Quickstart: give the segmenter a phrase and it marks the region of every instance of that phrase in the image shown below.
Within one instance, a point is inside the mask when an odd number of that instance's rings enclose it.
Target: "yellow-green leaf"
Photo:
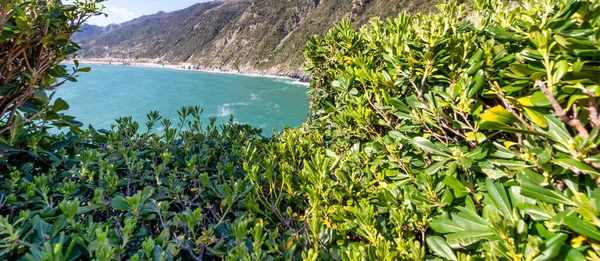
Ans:
[[[534,107],[535,105],[533,103],[531,99],[531,97],[520,97],[522,98],[518,98],[517,101],[518,103],[524,106],[530,107]]]
[[[485,135],[483,133],[479,132],[475,133],[473,132],[469,132],[465,134],[467,135],[466,136],[468,141],[476,141],[477,143],[481,143],[485,141],[487,139]]]
[[[509,124],[514,122],[518,120],[508,111],[503,107],[499,105],[490,109],[489,109],[482,114],[481,113],[480,118],[486,121],[508,124]]]
[[[543,114],[537,111],[525,107],[523,108],[527,115],[539,126],[543,128],[547,128],[548,127],[548,123],[546,119],[543,115]]]

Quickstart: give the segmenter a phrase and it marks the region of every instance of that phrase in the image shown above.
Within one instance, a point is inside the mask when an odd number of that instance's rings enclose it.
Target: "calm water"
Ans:
[[[91,124],[97,128],[109,128],[118,117],[131,116],[143,126],[146,121],[146,114],[150,111],[157,110],[165,118],[176,120],[178,107],[198,105],[203,108],[203,123],[207,125],[209,117],[217,117],[217,122],[226,123],[232,114],[236,122],[249,124],[256,127],[263,127],[263,134],[270,135],[272,129],[280,130],[285,126],[298,126],[307,119],[308,99],[306,86],[287,79],[247,76],[191,71],[123,66],[114,66],[92,65],[92,71],[88,73],[81,73],[77,82],[66,84],[57,89],[56,97],[61,97],[71,105],[67,113],[86,125]]]

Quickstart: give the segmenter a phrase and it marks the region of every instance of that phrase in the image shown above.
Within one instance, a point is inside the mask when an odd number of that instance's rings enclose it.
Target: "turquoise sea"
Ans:
[[[80,74],[77,82],[68,83],[58,88],[55,97],[60,97],[69,103],[70,107],[67,113],[86,125],[91,124],[96,128],[109,128],[118,117],[131,116],[143,126],[148,112],[156,110],[165,118],[176,120],[178,107],[198,105],[203,108],[203,123],[207,125],[209,117],[216,117],[218,123],[227,123],[232,114],[236,123],[250,124],[255,127],[262,127],[264,134],[270,136],[272,129],[280,130],[285,126],[295,127],[306,121],[309,103],[306,86],[291,79],[240,75],[194,71],[126,66],[94,65],[80,65],[80,67],[91,66],[91,72]]]

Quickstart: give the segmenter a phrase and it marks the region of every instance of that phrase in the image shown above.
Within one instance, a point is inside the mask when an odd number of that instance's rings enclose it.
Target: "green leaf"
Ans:
[[[579,234],[584,236],[595,240],[600,242],[600,232],[596,226],[588,221],[577,218],[575,215],[569,215],[564,218],[564,221],[567,226],[572,229]]]
[[[439,162],[437,162],[428,167],[425,171],[426,174],[432,175],[438,173],[440,169],[444,167],[446,163],[450,160],[450,157]]]
[[[480,241],[485,240],[492,240],[495,238],[495,234],[488,230],[483,231],[479,230],[467,230],[469,231],[464,231],[450,234],[446,235],[447,242],[455,242],[463,246],[467,246]]]
[[[473,82],[473,84],[469,90],[467,97],[470,98],[474,96],[480,90],[483,85],[485,81],[484,71],[481,69],[480,68],[474,77]]]
[[[15,20],[17,27],[23,31],[25,31],[29,30],[30,27],[29,24],[25,19],[25,17],[21,18],[22,17],[17,17]]]
[[[21,7],[17,6],[14,6],[13,9],[16,14],[20,17],[23,17],[23,19],[26,15],[24,11]]]
[[[518,208],[523,211],[530,216],[533,220],[538,221],[542,221],[549,220],[553,217],[548,212],[541,208],[535,205],[527,203],[521,203],[517,205]]]
[[[598,172],[592,167],[582,162],[576,160],[572,158],[558,158],[553,161],[553,162],[558,165],[559,165],[564,168],[569,169],[575,172],[580,172],[586,174],[592,175],[594,178],[599,177],[600,173]]]
[[[89,67],[82,67],[84,68],[80,68],[79,67],[78,72],[90,72],[91,70],[91,68]]]
[[[494,142],[492,147],[490,151],[491,151],[490,155],[497,158],[508,159],[512,159],[516,157],[517,155],[516,153],[501,145],[496,142]]]
[[[494,180],[509,176],[510,175],[505,172],[500,170],[493,169],[489,169],[485,168],[487,169],[482,169],[482,170],[489,178]]]
[[[327,155],[332,158],[336,159],[338,158],[338,154],[337,156],[336,153],[331,150],[327,149],[326,152]]]
[[[5,143],[0,141],[0,151],[1,153],[6,155],[13,154],[21,152],[21,150],[13,147]]]
[[[31,219],[32,230],[34,233],[33,235],[39,240],[44,240],[50,226],[40,215],[36,215]]]
[[[13,34],[15,33],[9,32],[5,30],[5,31],[1,33],[3,34],[0,34],[0,43],[1,43],[7,40],[12,39],[17,35]]]
[[[50,239],[52,239],[56,237],[61,231],[69,225],[67,219],[63,216],[61,215],[54,221],[50,229]]]
[[[555,68],[553,76],[553,80],[555,83],[560,81],[566,73],[567,73],[570,66],[567,60],[561,60],[555,64]]]
[[[573,248],[569,246],[564,246],[563,244],[563,249],[562,247],[559,257],[558,255],[558,260],[571,261],[578,261],[585,260],[585,256],[577,249]]]
[[[549,239],[545,242],[546,247],[543,252],[539,256],[534,259],[534,261],[551,260],[559,254],[562,247],[564,243],[568,238],[568,235],[561,233],[559,233],[553,237]]]
[[[53,111],[56,112],[67,110],[69,109],[69,105],[61,98],[57,98],[52,108]]]
[[[486,183],[486,187],[488,191],[489,198],[504,217],[508,219],[513,220],[512,210],[511,212],[512,207],[505,189],[503,185],[499,182],[495,182],[492,180],[488,179],[484,182]]]
[[[86,213],[96,210],[96,207],[84,206],[78,208],[76,214],[77,212],[77,215],[85,214]]]
[[[469,191],[459,180],[452,176],[448,175],[446,175],[443,181],[444,185],[445,184],[456,192],[462,195],[469,193]]]
[[[533,183],[526,181],[522,183],[521,195],[540,201],[548,203],[557,204],[563,204],[567,205],[576,206],[576,204],[567,197],[561,193],[554,190],[547,189]]]
[[[452,156],[448,153],[449,151],[446,147],[438,146],[432,143],[428,140],[424,138],[420,137],[417,137],[413,138],[413,144],[420,148],[421,149],[427,152],[435,154],[442,156],[450,157]]]
[[[456,256],[450,247],[442,237],[436,236],[431,236],[426,238],[426,241],[431,250],[439,256],[448,260],[458,260]]]
[[[492,159],[488,160],[495,165],[498,165],[503,166],[509,169],[510,170],[520,170],[532,168],[535,167],[523,161],[512,160]]]
[[[404,139],[408,139],[405,135],[400,132],[400,131],[393,130],[388,133],[389,137],[395,140]]]
[[[578,62],[573,63],[572,67],[573,71],[573,72],[577,73],[581,71],[583,67],[583,65],[587,62],[576,61]]]
[[[538,107],[545,107],[550,105],[550,103],[548,99],[546,97],[541,91],[535,91],[531,96],[531,101],[533,104],[534,105]]]
[[[408,109],[406,105],[400,100],[396,98],[390,98],[389,101],[390,105],[391,105],[395,108],[401,110],[406,110]]]
[[[520,97],[522,98],[518,98],[517,101],[520,104],[524,106],[530,107],[534,107],[534,105],[531,100],[531,97]]]
[[[460,212],[456,214],[452,215],[453,220],[459,225],[463,227],[466,230],[479,230],[477,231],[489,230],[489,222],[482,218],[475,212],[470,209],[463,207],[456,207]]]
[[[111,207],[114,209],[124,211],[128,211],[130,208],[130,206],[125,198],[121,196],[115,196],[111,201]]]
[[[544,115],[546,118],[548,125],[547,130],[546,128],[545,134],[554,141],[557,142],[561,143],[563,145],[568,147],[570,143],[569,141],[571,140],[571,136],[566,129],[563,122],[551,115]]]
[[[430,222],[430,226],[435,232],[443,234],[459,232],[459,231],[463,231],[466,230],[452,220],[444,217],[438,217],[434,219]]]

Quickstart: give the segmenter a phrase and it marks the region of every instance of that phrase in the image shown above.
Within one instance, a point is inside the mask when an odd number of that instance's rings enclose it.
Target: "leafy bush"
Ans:
[[[139,133],[139,125],[128,118],[119,119],[111,130],[98,131],[93,128],[75,136],[69,134],[52,137],[53,144],[41,144],[8,158],[0,186],[2,193],[0,227],[0,258],[15,259],[24,256],[30,260],[65,260],[84,259],[107,260],[160,260],[213,258],[227,256],[252,256],[262,260],[270,255],[290,258],[301,253],[292,244],[297,244],[297,236],[292,230],[293,208],[297,207],[286,194],[292,175],[290,170],[300,167],[287,165],[276,176],[262,175],[261,166],[274,172],[276,157],[268,157],[286,151],[282,144],[266,142],[259,134],[260,130],[240,125],[215,126],[213,117],[205,128],[200,122],[201,109],[197,107],[180,109],[181,121],[175,124],[161,118],[157,112],[150,113],[146,132]],[[152,133],[158,124],[166,130],[162,136]],[[291,144],[290,148],[301,151],[300,144]],[[33,152],[38,156],[35,161],[27,160]],[[285,205],[289,205],[288,209],[279,209]]]
[[[66,81],[75,81],[74,75],[79,71],[86,72],[90,68],[76,68],[70,73],[59,63],[68,56],[74,54],[80,47],[69,39],[89,17],[98,15],[101,9],[99,3],[104,0],[94,0],[76,1],[71,5],[64,5],[59,1],[1,1],[0,6],[0,115],[1,122],[0,134],[38,120],[51,121],[60,121],[64,125],[73,125],[72,117],[63,117],[57,113],[69,107],[62,99],[57,99],[53,105],[49,105],[52,97],[48,97],[46,91],[51,91],[60,86]]]
[[[171,260],[175,259],[280,260],[416,260],[429,259],[472,260],[597,260],[600,256],[600,207],[597,97],[600,44],[600,4],[592,1],[525,0],[517,4],[491,0],[474,1],[470,8],[451,2],[439,6],[439,14],[413,15],[403,13],[385,23],[376,19],[359,31],[352,30],[349,21],[342,21],[327,34],[310,39],[305,55],[311,79],[311,118],[302,127],[287,129],[267,140],[260,136],[260,130],[232,123],[216,127],[213,118],[203,127],[200,107],[181,108],[179,122],[164,120],[155,112],[148,114],[147,132],[129,118],[120,118],[110,130],[76,130],[65,134],[51,135],[37,127],[20,129],[1,135],[0,200],[0,259],[60,260],[89,259]],[[153,133],[159,124],[165,133]]]
[[[347,144],[330,153],[342,167],[332,168],[337,177],[323,186],[346,188],[371,184],[367,187],[344,193],[344,189],[334,190],[318,203],[322,206],[314,210],[316,218],[332,222],[326,226],[337,236],[322,249],[333,249],[349,234],[364,248],[368,259],[421,258],[429,253],[445,259],[464,260],[471,258],[526,260],[570,259],[578,260],[599,258],[600,243],[598,148],[598,97],[600,45],[600,6],[595,1],[523,1],[517,4],[483,0],[472,2],[473,12],[467,15],[465,7],[451,3],[440,5],[440,14],[411,16],[405,13],[385,24],[377,20],[359,32],[352,31],[348,22],[342,22],[325,36],[311,39],[306,55],[312,77],[313,112],[317,125],[332,128],[331,135]],[[345,211],[327,212],[332,208],[344,207]],[[344,167],[350,162],[357,162],[354,168]],[[368,177],[365,181],[356,180],[355,176]]]

